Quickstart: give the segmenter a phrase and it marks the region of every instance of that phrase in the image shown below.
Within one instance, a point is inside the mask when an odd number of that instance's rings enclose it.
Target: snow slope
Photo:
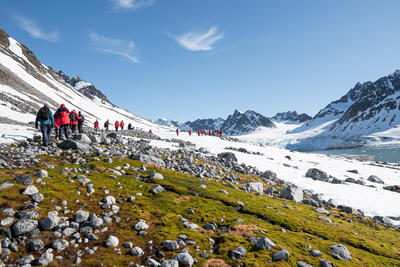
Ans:
[[[292,183],[302,188],[311,190],[315,193],[322,193],[324,200],[335,199],[338,203],[356,208],[364,211],[366,215],[371,216],[379,215],[384,216],[400,216],[400,194],[382,189],[383,185],[370,182],[366,180],[370,175],[376,175],[382,179],[387,185],[400,185],[400,167],[386,168],[366,162],[318,154],[309,154],[298,152],[294,152],[281,148],[263,146],[245,143],[227,141],[211,136],[203,136],[180,134],[178,138],[195,144],[199,147],[204,147],[212,153],[216,154],[227,151],[235,153],[239,163],[244,163],[248,165],[255,166],[262,171],[271,170],[277,173],[279,178]],[[339,179],[344,180],[349,177],[356,179],[364,178],[367,185],[373,185],[377,187],[375,188],[348,183],[344,184],[334,184],[312,180],[311,178],[306,178],[305,174],[309,168],[318,168]],[[224,149],[227,147],[234,147],[238,148],[242,147],[253,152],[260,152],[265,156],[252,155]],[[174,148],[172,143],[160,141],[152,141],[153,145],[163,147]],[[161,136],[167,138],[176,138],[175,133],[162,132]],[[359,174],[348,172],[348,170],[358,170]],[[284,157],[289,155],[291,160]]]
[[[85,121],[87,125],[92,126],[95,120],[99,120],[100,126],[107,118],[112,123],[117,120],[124,120],[126,123],[131,122],[137,128],[141,128],[145,130],[152,129],[154,133],[159,129],[170,129],[167,127],[158,125],[135,115],[128,111],[115,106],[110,103],[94,99],[90,99],[68,84],[50,69],[39,62],[31,51],[9,36],[4,36],[4,31],[2,38],[8,38],[8,45],[0,42],[0,122],[4,122],[12,124],[30,124],[32,126],[37,111],[45,102],[49,103],[54,113],[61,103],[65,104],[69,110],[81,111],[85,116]],[[0,135],[8,133],[7,127],[3,127],[0,131]],[[84,82],[79,83],[78,87],[88,85]]]

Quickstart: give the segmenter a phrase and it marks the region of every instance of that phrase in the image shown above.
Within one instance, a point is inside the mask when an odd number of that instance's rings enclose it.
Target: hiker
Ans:
[[[47,147],[49,145],[50,141],[50,136],[52,127],[54,127],[54,120],[53,115],[50,109],[49,108],[49,104],[45,103],[43,107],[38,110],[36,117],[35,124],[35,128],[38,129],[39,127],[38,123],[40,122],[40,129],[42,134],[43,146]]]
[[[119,126],[119,122],[117,121],[115,121],[114,127],[115,125],[115,130],[118,131]]]
[[[76,132],[78,123],[79,117],[76,111],[74,110],[73,109],[70,113],[70,121],[72,133],[75,133]]]
[[[69,139],[69,135],[70,119],[70,114],[69,110],[65,107],[65,104],[61,104],[54,115],[55,118],[60,126],[60,140],[63,140],[63,136],[65,136],[66,139]]]
[[[209,136],[211,136],[211,130],[209,130],[208,133]]]
[[[188,132],[190,137],[192,133],[190,129]]]
[[[179,129],[177,127],[176,132],[177,137],[179,134]]]
[[[78,113],[78,129],[79,133],[83,133],[83,124],[85,119],[80,110]]]
[[[151,134],[152,134],[152,130],[150,129],[148,133]]]
[[[55,135],[56,140],[57,139],[60,139],[60,125],[58,120],[54,118]]]
[[[122,119],[119,125],[122,131],[124,128],[124,123]]]
[[[109,123],[110,125],[108,118],[107,120],[104,124],[104,128],[106,129],[107,132],[109,129]]]
[[[132,130],[132,124],[130,122],[128,125],[128,130]]]
[[[97,120],[94,122],[94,128],[96,132],[97,132],[97,131],[99,128],[99,124]]]

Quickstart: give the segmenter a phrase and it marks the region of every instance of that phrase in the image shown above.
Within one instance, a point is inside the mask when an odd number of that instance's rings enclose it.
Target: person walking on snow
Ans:
[[[70,119],[70,113],[68,109],[66,108],[64,104],[61,104],[54,115],[55,118],[60,126],[60,140],[63,140],[63,137],[64,135],[66,139],[69,139],[69,135]]]
[[[96,132],[97,132],[97,131],[99,128],[99,124],[97,120],[94,122],[94,128]]]
[[[50,142],[50,138],[51,130],[54,126],[54,119],[53,114],[49,108],[49,106],[46,102],[43,107],[38,110],[36,117],[35,124],[35,128],[38,129],[39,127],[38,123],[40,122],[40,127],[42,135],[43,145],[43,146],[47,147],[48,146]]]
[[[85,119],[84,117],[81,113],[81,111],[79,111],[78,114],[78,129],[79,133],[83,133],[83,127],[84,119]]]
[[[106,129],[107,132],[109,129],[109,123],[110,125],[108,118],[107,120],[104,124],[104,128]]]
[[[115,121],[114,127],[115,125],[115,130],[118,131],[119,126],[119,122],[117,121]]]
[[[190,129],[188,132],[190,137],[192,133]]]
[[[70,114],[70,121],[72,133],[75,133],[77,129],[78,121],[80,118],[76,111],[74,110],[72,110]]]
[[[176,132],[177,137],[179,134],[179,129],[177,127]]]
[[[119,125],[122,131],[124,128],[124,123],[122,119]]]
[[[130,122],[128,125],[128,130],[132,130],[132,124]]]
[[[152,134],[152,130],[150,129],[148,133],[151,134]]]

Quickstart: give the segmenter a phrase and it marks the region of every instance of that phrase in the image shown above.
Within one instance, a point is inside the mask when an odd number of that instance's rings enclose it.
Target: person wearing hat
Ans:
[[[54,119],[53,114],[49,108],[49,104],[45,103],[43,107],[38,110],[36,117],[35,124],[35,128],[38,129],[39,127],[39,121],[40,123],[40,127],[42,135],[43,145],[47,147],[49,145],[50,141],[51,130],[54,126]]]
[[[66,139],[69,139],[69,135],[70,119],[70,113],[68,109],[67,109],[63,103],[62,105],[61,103],[60,108],[58,108],[54,116],[55,118],[58,122],[60,126],[60,140],[61,140],[65,139],[63,137],[64,135]]]

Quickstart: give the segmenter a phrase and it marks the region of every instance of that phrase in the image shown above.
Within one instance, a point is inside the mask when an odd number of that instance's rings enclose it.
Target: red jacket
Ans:
[[[119,125],[120,127],[124,127],[124,122],[122,120]]]
[[[99,129],[99,126],[98,121],[95,121],[94,126],[95,129]]]
[[[73,121],[70,119],[70,124],[73,125],[78,125],[78,121],[80,118],[75,110],[72,110],[70,114],[70,118],[73,113],[74,115],[75,113],[75,121]]]
[[[119,126],[119,122],[117,120],[115,123],[115,128],[118,128]]]
[[[70,113],[67,108],[59,108],[56,112],[54,116],[55,118],[55,124],[57,124],[61,126],[64,125],[69,125],[70,123]]]

